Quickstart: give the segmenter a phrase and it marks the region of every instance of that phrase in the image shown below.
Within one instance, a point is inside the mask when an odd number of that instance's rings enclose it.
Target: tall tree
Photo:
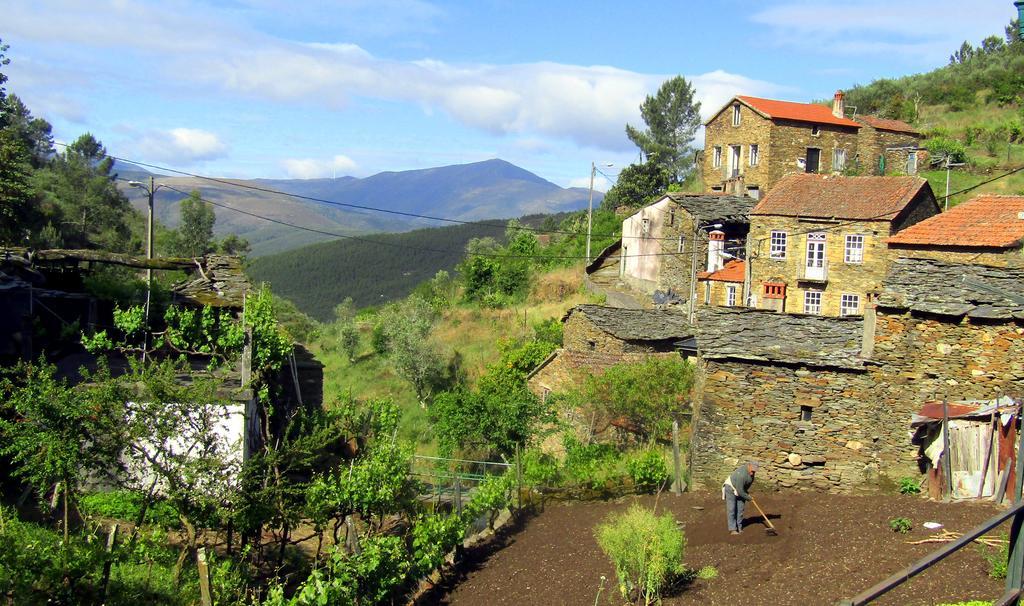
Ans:
[[[4,99],[0,99],[0,129],[6,130],[19,139],[31,155],[31,161],[33,168],[40,168],[47,164],[54,153],[52,133],[52,127],[49,122],[41,118],[33,117],[29,109],[18,96],[12,93]]]
[[[183,256],[200,257],[214,250],[213,241],[213,229],[216,218],[212,205],[202,199],[198,190],[193,190],[188,197],[181,202],[180,207],[181,224],[179,228],[178,247],[177,253]]]
[[[693,168],[691,144],[700,124],[700,102],[694,100],[694,89],[681,75],[665,81],[654,96],[648,96],[640,107],[641,115],[647,127],[644,131],[627,124],[625,132],[631,141],[638,146],[648,161],[653,161],[667,170],[672,182],[682,182]]]
[[[621,171],[615,184],[607,193],[601,203],[602,208],[613,211],[617,208],[622,206],[634,208],[645,206],[666,192],[671,181],[672,176],[666,168],[653,160],[642,163],[630,165]]]
[[[0,40],[0,67],[10,64],[10,60],[4,53],[9,49],[9,45],[3,43],[2,37]],[[4,100],[5,93],[5,89],[3,85],[5,84],[8,78],[3,72],[0,72],[0,101]]]
[[[31,183],[32,173],[30,154],[23,144],[13,133],[6,129],[0,129],[0,243],[11,244],[24,244],[36,222],[34,218],[36,197],[34,188]]]
[[[65,244],[70,246],[130,252],[141,248],[141,240],[133,238],[129,225],[134,213],[127,199],[115,186],[116,175],[113,171],[113,159],[107,156],[105,148],[95,137],[88,133],[81,136],[56,157],[48,168],[40,173],[41,186],[47,201],[55,206],[61,220],[60,231]]]

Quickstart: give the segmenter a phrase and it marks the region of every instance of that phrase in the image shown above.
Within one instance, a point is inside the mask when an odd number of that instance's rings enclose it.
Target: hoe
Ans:
[[[751,501],[754,505],[763,518],[767,525],[766,532],[769,535],[773,536],[777,536],[778,532],[768,517],[754,499],[751,496]]]

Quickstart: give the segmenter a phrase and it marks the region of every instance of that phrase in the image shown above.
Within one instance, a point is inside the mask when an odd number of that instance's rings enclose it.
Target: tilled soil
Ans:
[[[778,536],[769,536],[752,505],[747,507],[744,533],[735,537],[726,531],[723,501],[718,494],[660,495],[657,512],[671,511],[684,526],[686,537],[685,564],[692,569],[714,565],[719,577],[706,581],[698,580],[666,597],[664,604],[736,605],[827,605],[851,597],[937,548],[942,544],[911,545],[906,542],[925,538],[933,533],[920,525],[931,520],[956,533],[969,530],[998,511],[990,505],[973,503],[942,504],[905,496],[844,496],[801,493],[754,493],[778,529]],[[548,504],[546,508],[487,545],[468,551],[459,570],[420,602],[455,605],[594,604],[603,574],[607,579],[600,604],[621,604],[612,567],[594,539],[593,528],[611,512],[624,510],[635,500],[648,507],[656,504],[653,495],[606,502]],[[1002,592],[1002,582],[991,579],[980,546],[972,544],[878,600],[877,604],[926,605],[972,599],[996,599]],[[898,516],[910,518],[915,528],[907,535],[894,534],[887,521]],[[996,531],[1009,532],[1007,523]]]

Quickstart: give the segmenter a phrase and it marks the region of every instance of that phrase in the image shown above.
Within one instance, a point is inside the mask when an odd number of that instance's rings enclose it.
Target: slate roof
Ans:
[[[722,194],[690,194],[678,192],[665,194],[697,220],[702,221],[723,220],[738,223],[749,223],[748,215],[758,202],[751,197]]]
[[[686,313],[672,310],[630,309],[584,304],[570,309],[563,317],[563,323],[574,313],[582,314],[601,330],[621,340],[634,341],[657,341],[671,339],[680,339],[694,335],[694,329],[688,322]]]
[[[848,118],[835,116],[830,106],[818,104],[793,102],[767,99],[748,96],[738,96],[734,97],[766,117],[774,119],[784,119],[823,124],[829,124],[852,127],[860,129],[861,125],[855,121]],[[732,100],[727,106],[732,104]]]
[[[699,354],[706,359],[725,359],[772,362],[849,369],[859,369],[863,367],[861,352],[863,329],[863,318],[855,317],[842,318],[778,313],[773,311],[741,308],[707,307],[698,309],[696,322]]]
[[[874,116],[867,115],[857,116],[856,120],[866,125],[876,129],[917,135],[921,134],[915,128],[905,122],[898,120],[881,118]]]
[[[879,308],[892,308],[948,316],[966,316],[979,319],[1011,319],[1024,320],[1024,268],[999,268],[968,264],[955,264],[926,259],[899,258],[892,264],[877,302]]]
[[[588,375],[597,372],[602,372],[613,366],[618,364],[643,362],[651,358],[677,359],[680,355],[675,352],[663,352],[655,353],[651,352],[637,353],[611,353],[592,351],[583,352],[564,349],[558,349],[553,352],[527,375],[526,379],[529,380],[550,364],[557,359],[568,369],[572,371],[581,371]]]
[[[994,247],[1007,248],[1020,246],[1024,237],[1024,219],[1020,215],[1024,210],[1024,196],[981,195],[909,227],[886,240],[891,244],[969,247]]]
[[[744,282],[745,278],[745,261],[733,259],[727,262],[724,267],[714,272],[699,272],[697,276],[700,279],[715,281],[730,282]]]
[[[924,178],[909,176],[867,176],[853,177],[804,173],[791,175],[782,178],[753,209],[751,215],[767,215],[859,220],[891,220],[896,218],[924,188],[931,188]]]
[[[251,284],[245,275],[240,258],[231,256],[209,255],[197,263],[194,277],[172,287],[172,291],[177,298],[204,305],[239,309],[243,308],[245,295],[251,288]]]

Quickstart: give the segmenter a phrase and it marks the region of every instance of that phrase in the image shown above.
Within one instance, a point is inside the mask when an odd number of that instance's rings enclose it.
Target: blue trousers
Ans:
[[[728,527],[730,531],[738,531],[742,530],[742,525],[745,506],[745,501],[739,498],[726,486],[724,492],[725,499]]]

